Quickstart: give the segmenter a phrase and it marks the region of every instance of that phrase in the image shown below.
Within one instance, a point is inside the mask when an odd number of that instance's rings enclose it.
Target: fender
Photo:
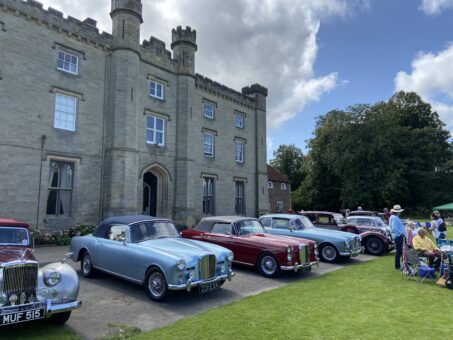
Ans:
[[[366,239],[370,237],[370,236],[377,237],[383,241],[385,245],[389,246],[390,240],[386,235],[384,235],[381,233],[373,231],[367,231],[360,234],[362,238],[362,245],[364,245],[366,241]]]

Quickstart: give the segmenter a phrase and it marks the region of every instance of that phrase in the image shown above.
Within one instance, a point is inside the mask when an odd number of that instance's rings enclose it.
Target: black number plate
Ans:
[[[202,294],[210,292],[218,289],[219,287],[218,281],[214,283],[210,283],[204,284],[199,285],[199,294]]]
[[[23,311],[16,312],[2,315],[0,315],[0,326],[2,325],[6,325],[13,324],[40,319],[44,318],[45,315],[44,308],[39,308],[41,309],[35,309]]]

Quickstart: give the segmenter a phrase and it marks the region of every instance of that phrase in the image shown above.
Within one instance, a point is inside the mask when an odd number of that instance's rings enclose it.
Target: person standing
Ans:
[[[384,216],[384,220],[386,224],[389,224],[389,220],[391,215],[390,211],[386,208],[383,209]]]
[[[438,244],[440,239],[445,239],[446,237],[446,225],[442,218],[441,219],[439,211],[434,211],[431,216],[432,216],[433,221],[432,219],[430,230],[431,230],[436,241],[436,244]]]
[[[399,216],[403,210],[400,205],[395,205],[391,210],[391,215],[389,220],[389,224],[391,231],[392,237],[395,242],[396,249],[395,256],[395,269],[399,270],[401,267],[401,262],[400,262],[402,254],[404,240],[407,239],[407,234],[405,229],[399,217]]]

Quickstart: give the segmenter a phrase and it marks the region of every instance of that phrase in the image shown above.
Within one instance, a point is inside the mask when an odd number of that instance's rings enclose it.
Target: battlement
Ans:
[[[195,47],[195,51],[197,49],[196,40],[196,30],[188,26],[184,29],[183,30],[181,26],[177,26],[177,28],[176,29],[172,29],[172,41],[171,48],[173,49],[177,44],[184,43],[193,45]]]
[[[140,20],[142,24],[143,23],[142,14],[142,5],[141,0],[112,0],[111,5],[112,6],[110,15],[113,16],[115,12],[120,11],[127,11],[131,12],[137,16]]]
[[[250,109],[253,109],[256,103],[254,99],[244,94],[219,83],[210,79],[199,74],[195,74],[195,86],[209,93],[216,95],[220,97],[231,101],[235,103],[246,107]]]
[[[171,52],[168,50],[166,50],[166,46],[165,42],[161,41],[161,40],[156,38],[152,35],[149,40],[149,41],[145,39],[142,43],[143,48],[155,50],[153,51],[157,54],[163,54],[166,56],[171,59]]]
[[[89,43],[108,48],[112,42],[112,38],[111,34],[104,32],[100,34],[95,20],[91,18],[87,18],[82,21],[73,17],[69,16],[65,19],[62,12],[59,11],[50,7],[47,10],[43,9],[43,4],[34,0],[28,0],[24,1],[20,0],[0,0],[0,8],[4,11],[11,10],[17,15],[22,15],[28,20],[33,19],[39,24],[43,24],[56,30],[65,32],[69,35],[73,35]]]
[[[253,85],[242,88],[242,93],[245,95],[249,95],[257,93],[264,95],[266,98],[268,94],[268,89],[258,84],[253,84]]]

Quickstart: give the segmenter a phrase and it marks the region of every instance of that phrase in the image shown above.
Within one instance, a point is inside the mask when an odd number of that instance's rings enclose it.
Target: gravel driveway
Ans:
[[[285,273],[276,279],[265,278],[253,270],[243,267],[233,266],[236,276],[231,283],[227,281],[221,289],[201,296],[194,293],[177,292],[166,301],[162,303],[151,302],[141,287],[114,277],[102,274],[92,279],[83,278],[80,273],[80,263],[69,262],[78,272],[80,280],[80,291],[79,296],[83,304],[81,309],[73,311],[72,315],[67,325],[78,334],[87,339],[98,339],[108,333],[115,331],[114,325],[127,325],[137,327],[145,331],[164,326],[185,317],[198,314],[213,307],[221,305],[296,281],[312,278],[341,268],[345,266],[372,259],[372,256],[362,254],[353,259],[348,259],[334,265],[322,263],[310,273]],[[68,247],[37,247],[35,254],[39,262],[44,263],[52,262],[62,257],[68,251]]]

